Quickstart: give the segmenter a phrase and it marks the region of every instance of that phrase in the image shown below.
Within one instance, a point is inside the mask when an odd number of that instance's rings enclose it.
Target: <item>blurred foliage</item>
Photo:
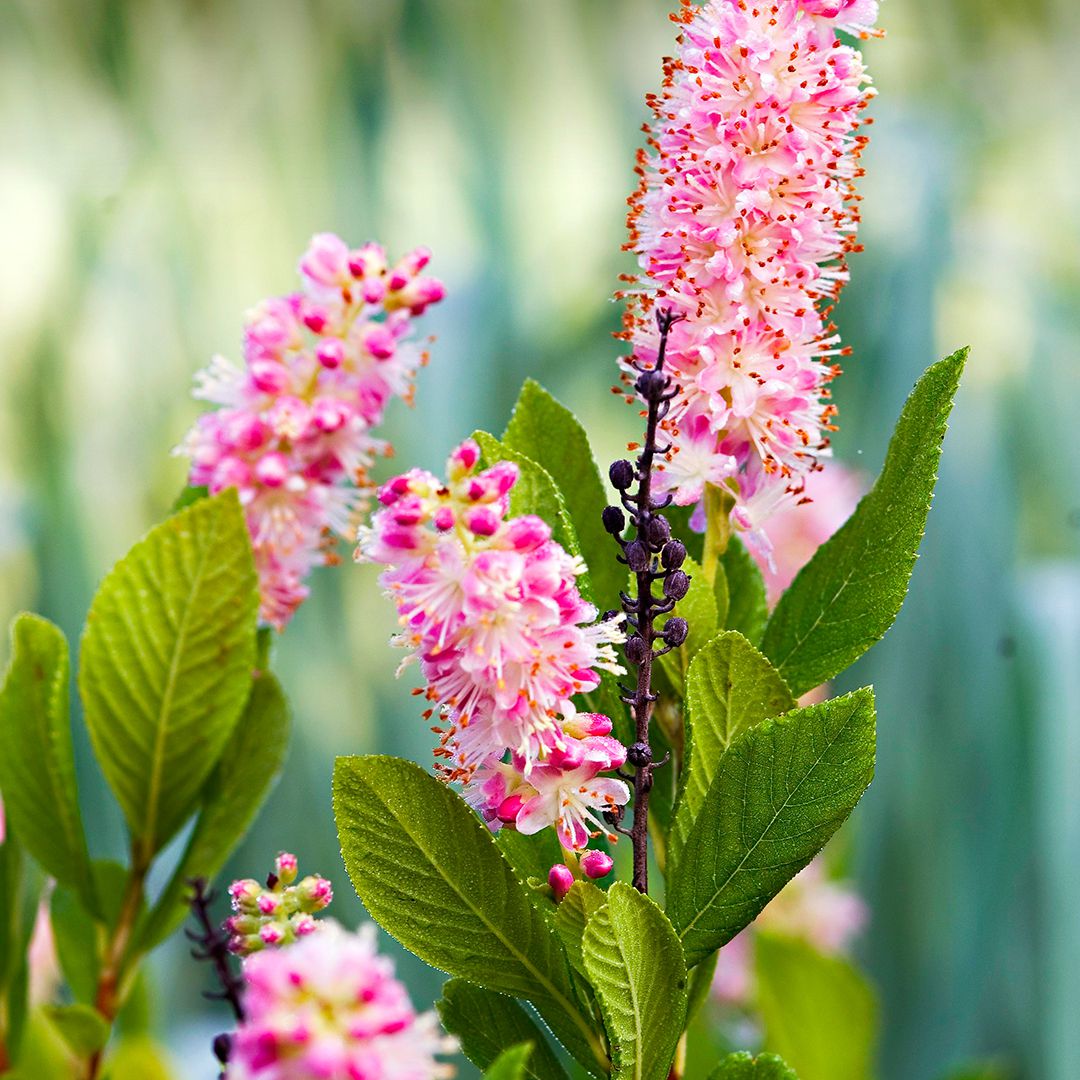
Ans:
[[[523,377],[534,375],[581,414],[603,459],[636,435],[636,417],[610,395],[618,309],[607,300],[622,269],[622,219],[643,108],[673,34],[664,0],[10,0],[0,7],[0,342],[0,619],[32,606],[74,635],[98,577],[172,502],[183,481],[182,464],[167,455],[198,411],[188,395],[191,375],[215,351],[238,354],[241,312],[262,296],[290,288],[293,264],[312,231],[329,228],[357,241],[376,235],[396,251],[427,242],[451,295],[430,318],[438,339],[412,415],[400,408],[387,427],[402,463],[438,464],[455,439],[479,426],[501,432]],[[886,0],[887,40],[866,46],[881,94],[863,188],[865,245],[837,317],[856,354],[838,388],[841,457],[875,472],[902,398],[925,365],[963,343],[974,346],[912,595],[896,629],[850,678],[877,683],[881,720],[879,776],[858,816],[854,863],[875,914],[863,956],[882,997],[881,1075],[888,1080],[929,1080],[962,1061],[993,1056],[1014,1065],[1018,1079],[1068,1080],[1080,1074],[1080,927],[1080,730],[1080,462],[1074,433],[1080,397],[1080,208],[1075,111],[1080,71],[1072,56],[1080,15],[1073,0]],[[335,846],[328,785],[333,754],[379,750],[426,759],[429,738],[385,645],[394,624],[368,567],[320,573],[314,594],[276,650],[299,728],[284,781],[231,869],[248,874],[284,846],[339,882],[338,916],[356,918]],[[198,1000],[203,977],[177,941],[160,964],[158,1018],[189,1077],[212,1076],[208,1037],[226,1021]],[[435,997],[436,979],[406,958],[400,964],[419,1002]],[[100,790],[84,785],[86,813],[99,812]]]

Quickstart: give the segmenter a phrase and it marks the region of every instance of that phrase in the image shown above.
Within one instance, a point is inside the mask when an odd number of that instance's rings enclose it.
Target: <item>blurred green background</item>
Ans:
[[[295,261],[313,231],[333,229],[355,243],[377,236],[394,251],[428,243],[450,296],[426,321],[439,336],[413,412],[396,408],[387,427],[401,463],[437,466],[456,439],[480,425],[500,431],[523,377],[536,376],[580,413],[605,459],[636,435],[636,416],[611,395],[618,310],[608,299],[622,269],[623,212],[647,92],[674,40],[665,0],[4,0],[0,12],[0,621],[29,606],[76,636],[97,580],[142,531],[165,514],[183,481],[183,463],[168,455],[198,411],[188,394],[192,374],[216,351],[239,356],[241,313],[260,297],[293,288]],[[873,473],[905,394],[927,363],[965,343],[974,351],[948,440],[938,498],[909,600],[896,628],[846,681],[877,684],[881,723],[878,777],[856,818],[856,877],[874,912],[860,955],[883,997],[881,1076],[887,1080],[929,1080],[966,1058],[997,1055],[1030,1080],[1074,1080],[1080,1073],[1080,465],[1076,419],[1080,405],[1080,184],[1076,184],[1079,16],[1074,0],[886,0],[881,15],[890,37],[866,47],[880,93],[866,166],[863,242],[838,319],[855,354],[838,386],[841,457]],[[313,595],[277,648],[277,663],[295,707],[296,729],[288,771],[232,869],[258,875],[283,846],[338,882],[340,918],[358,918],[335,848],[328,780],[334,754],[383,750],[427,760],[428,736],[386,645],[393,624],[370,569],[347,566],[319,575]],[[156,959],[157,1007],[181,1077],[212,1077],[208,1038],[226,1019],[198,999],[204,975],[176,941]],[[120,821],[88,773],[82,789],[91,826],[120,844]],[[437,984],[417,961],[400,960],[418,1003],[431,1001]]]

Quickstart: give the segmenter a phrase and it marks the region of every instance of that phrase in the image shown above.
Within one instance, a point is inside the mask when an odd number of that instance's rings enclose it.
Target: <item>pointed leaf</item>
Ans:
[[[338,758],[334,775],[334,808],[343,857],[354,888],[372,917],[403,945],[432,966],[495,991],[527,999],[535,1005],[559,1039],[585,1066],[600,1070],[608,1063],[597,1035],[579,1009],[569,968],[559,941],[498,848],[490,832],[457,794],[413,763],[387,756]]]
[[[753,644],[757,645],[760,641],[768,619],[768,610],[766,588],[760,568],[737,536],[731,536],[720,564],[724,571],[729,595],[729,607],[725,627],[743,634]]]
[[[50,622],[33,614],[18,615],[12,626],[12,657],[0,697],[0,786],[10,829],[39,864],[60,882],[78,889],[89,907],[95,906],[82,818],[78,804],[69,705],[69,663],[67,643],[61,631]]]
[[[607,894],[590,881],[576,881],[556,909],[555,926],[563,944],[570,962],[574,969],[587,978],[582,949],[582,941],[586,926],[592,915],[607,902]]]
[[[532,1043],[523,1043],[505,1050],[484,1073],[485,1080],[522,1080],[529,1075],[527,1067],[532,1051]]]
[[[44,1006],[44,1013],[76,1056],[85,1059],[103,1048],[108,1041],[111,1031],[110,1026],[104,1018],[91,1006],[83,1004],[73,1004],[57,1006]]]
[[[695,855],[678,861],[669,880],[667,912],[679,934],[689,964],[695,965],[749,924],[788,880],[805,867],[851,812],[871,780],[874,768],[875,722],[872,690],[866,689],[765,722],[744,733],[721,758],[717,773],[684,846]]]
[[[205,781],[221,755],[250,692],[258,599],[248,530],[234,490],[196,503],[152,530],[108,573],[93,602],[83,638],[79,682],[93,748],[146,861],[167,842],[195,808]]]
[[[582,941],[585,965],[598,998],[608,1034],[614,1066],[612,1075],[615,1080],[666,1080],[685,1024],[687,1004],[687,970],[675,931],[655,902],[625,883],[617,881],[607,893],[608,903],[590,918]]]
[[[503,438],[503,445],[526,455],[547,471],[560,490],[590,572],[597,604],[602,608],[616,608],[624,577],[623,568],[616,560],[617,548],[602,524],[601,511],[609,500],[584,429],[575,416],[534,380],[526,380]]]
[[[250,697],[218,765],[205,785],[202,807],[182,859],[138,936],[143,949],[151,948],[175,930],[187,915],[188,882],[194,878],[213,879],[243,838],[284,767],[289,741],[289,707],[277,679],[267,672],[255,679]]]
[[[745,1051],[731,1055],[710,1074],[708,1080],[800,1080],[795,1072],[786,1065],[781,1058],[768,1054],[762,1054],[755,1058]]]
[[[882,472],[875,485],[843,527],[821,547],[779,601],[763,635],[762,650],[782,674],[794,694],[801,695],[844,670],[884,635],[895,619],[904,600],[933,497],[941,446],[968,350],[963,350],[929,368],[908,398],[892,438]]]
[[[524,1075],[535,1080],[565,1080],[566,1075],[537,1024],[521,1005],[511,998],[479,987],[460,979],[452,979],[444,985],[442,998],[436,1006],[444,1027],[459,1039],[462,1051],[474,1065],[483,1070],[493,1065],[503,1050],[524,1043],[531,1044],[532,1053],[524,1067]]]
[[[730,631],[717,635],[700,651],[691,664],[687,678],[686,711],[687,750],[681,778],[681,789],[669,840],[671,861],[677,860],[704,802],[723,755],[737,738],[756,724],[794,709],[796,703],[780,676],[764,657],[740,634]]]
[[[758,1004],[765,1027],[765,1047],[782,1055],[797,1071],[802,1080],[871,1080],[879,1017],[873,990],[852,964],[843,958],[823,956],[805,942],[762,933],[755,937],[755,970],[758,989]]]

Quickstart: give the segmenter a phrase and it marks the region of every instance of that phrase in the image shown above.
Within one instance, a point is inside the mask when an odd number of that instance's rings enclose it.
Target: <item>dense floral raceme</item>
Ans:
[[[666,369],[681,390],[665,423],[673,445],[656,479],[683,506],[699,502],[707,484],[727,489],[733,501],[732,522],[760,547],[766,543],[760,527],[777,508],[804,500],[805,480],[827,453],[836,409],[830,402],[829,381],[839,372],[834,359],[845,352],[829,319],[832,304],[848,278],[845,258],[856,249],[857,199],[853,187],[866,137],[858,133],[872,92],[859,53],[837,36],[838,30],[868,35],[877,14],[877,0],[715,0],[700,6],[683,1],[678,53],[666,62],[663,89],[648,100],[656,116],[639,160],[640,187],[630,200],[628,249],[637,254],[642,272],[628,281],[624,336],[638,361],[654,362],[658,341],[653,312],[659,304],[687,317],[672,328]]]
[[[266,948],[287,945],[314,932],[320,925],[314,916],[328,907],[333,898],[332,886],[328,880],[317,875],[309,875],[298,881],[297,856],[283,852],[279,856],[265,886],[253,879],[239,879],[230,884],[229,893],[234,914],[225,922],[225,929],[230,933],[229,950],[237,954],[246,956]]]
[[[481,471],[479,448],[470,439],[457,448],[449,458],[447,482],[417,469],[389,481],[379,492],[380,509],[361,532],[357,557],[389,567],[380,580],[396,604],[403,629],[398,641],[419,662],[432,708],[444,724],[436,752],[444,778],[465,783],[465,796],[494,828],[507,824],[529,834],[553,824],[565,849],[580,852],[598,832],[609,832],[602,814],[629,801],[625,783],[599,775],[624,765],[626,749],[611,736],[609,718],[576,710],[574,696],[598,688],[601,669],[620,672],[613,647],[624,638],[619,621],[597,621],[597,610],[583,599],[576,582],[585,565],[554,540],[548,525],[535,516],[509,517],[510,494],[519,477],[517,465],[503,461]]]
[[[281,630],[307,594],[306,579],[312,567],[333,560],[332,537],[351,535],[368,486],[367,471],[374,457],[389,449],[371,434],[392,397],[411,398],[414,373],[426,360],[427,352],[410,339],[414,318],[445,295],[441,282],[422,274],[430,256],[419,248],[391,266],[383,249],[374,243],[352,250],[334,234],[319,234],[299,263],[302,291],[262,302],[246,318],[242,369],[217,356],[197,380],[196,395],[222,407],[199,418],[179,450],[191,459],[190,483],[216,492],[235,486],[245,508],[260,579],[262,621]]]
[[[331,920],[314,933],[283,949],[258,952],[244,962],[243,1020],[233,1038],[227,1080],[431,1080],[452,1075],[453,1069],[437,1060],[436,1055],[454,1052],[455,1043],[442,1034],[434,1013],[416,1014],[402,985],[394,976],[392,961],[377,954],[374,927],[368,923],[353,935]]]

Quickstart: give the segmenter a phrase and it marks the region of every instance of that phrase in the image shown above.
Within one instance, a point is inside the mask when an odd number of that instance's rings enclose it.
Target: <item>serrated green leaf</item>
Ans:
[[[762,933],[756,936],[754,945],[758,1008],[765,1026],[765,1047],[783,1056],[804,1080],[871,1080],[877,1033],[878,1011],[874,993],[860,973],[844,958],[823,956],[806,942]]]
[[[670,617],[682,617],[688,622],[689,632],[683,645],[661,657],[659,662],[677,695],[682,698],[685,694],[685,678],[690,664],[696,655],[716,633],[718,626],[716,596],[701,567],[688,556],[682,568],[691,578],[689,591],[676,605]],[[667,617],[657,623],[660,630],[667,623]]]
[[[531,514],[541,517],[552,529],[552,536],[567,551],[573,555],[582,555],[578,538],[561,491],[551,475],[539,464],[520,451],[505,445],[487,432],[477,431],[473,435],[481,450],[485,463],[489,466],[500,461],[510,461],[519,467],[519,477],[510,493],[510,515],[515,516]],[[586,580],[584,574],[579,582]]]
[[[708,1080],[799,1080],[797,1074],[780,1058],[771,1054],[764,1054],[754,1057],[744,1051],[729,1056],[709,1075]]]
[[[681,947],[671,924],[655,902],[623,882],[617,882],[607,892],[607,904],[594,913],[588,922],[583,939],[584,962],[601,1007],[611,1048],[614,1080],[666,1080],[685,1024],[687,1004],[687,972]]]
[[[555,926],[573,968],[587,978],[582,949],[582,941],[586,926],[592,915],[607,902],[607,893],[589,881],[576,881],[556,909]]]
[[[867,689],[765,721],[741,735],[724,755],[684,847],[695,854],[676,863],[669,879],[667,911],[680,937],[689,964],[695,965],[749,924],[787,881],[804,868],[852,811],[874,775],[875,721],[872,690]]]
[[[616,560],[617,548],[602,524],[601,511],[609,500],[585,431],[575,416],[534,380],[526,380],[503,437],[503,445],[526,455],[547,471],[560,490],[588,566],[596,600],[600,608],[617,608],[624,577],[622,566]]]
[[[780,676],[764,657],[739,633],[726,630],[703,647],[691,663],[687,676],[686,709],[686,756],[680,780],[680,792],[669,837],[669,858],[673,863],[678,860],[718,769],[721,757],[736,739],[756,724],[794,709],[796,702]]]
[[[527,836],[513,829],[503,828],[496,836],[496,844],[510,863],[519,880],[527,882],[531,877],[546,882],[551,866],[564,860],[563,850],[553,830],[549,829]],[[550,900],[545,900],[550,909]]]
[[[43,1013],[56,1029],[72,1052],[84,1059],[102,1049],[108,1041],[111,1031],[110,1026],[102,1016],[91,1006],[82,1004],[47,1006],[43,1007]]]
[[[503,1050],[524,1043],[532,1044],[532,1052],[524,1068],[524,1075],[537,1080],[565,1080],[566,1074],[539,1027],[522,1006],[511,998],[479,987],[460,979],[452,979],[444,985],[442,999],[435,1004],[444,1028],[459,1039],[462,1051],[474,1065],[483,1070],[493,1065]]]
[[[196,807],[202,788],[232,733],[250,691],[258,601],[256,579],[247,527],[234,490],[198,502],[153,529],[107,575],[92,604],[82,642],[79,678],[87,724],[98,761],[123,809],[141,857],[145,862],[166,843]]]
[[[579,1009],[567,960],[560,943],[488,831],[460,797],[414,763],[387,756],[338,758],[334,774],[334,810],[343,857],[354,888],[372,917],[403,945],[434,967],[492,990],[532,1001],[555,1034],[582,1064],[595,1071],[605,1069],[608,1062],[598,1036]]]
[[[691,1023],[709,996],[712,988],[719,959],[719,950],[712,953],[696,965],[689,973],[687,1024]]]
[[[886,633],[902,607],[931,505],[942,443],[968,350],[963,350],[929,368],[908,398],[892,438],[882,471],[875,485],[843,527],[819,549],[779,601],[763,635],[762,650],[782,674],[794,694],[800,695],[842,672]]]
[[[18,615],[12,624],[12,657],[0,696],[0,785],[10,830],[43,868],[57,880],[78,889],[88,907],[95,906],[85,836],[78,802],[70,721],[68,645],[61,631],[47,620],[31,614]]]
[[[141,950],[148,950],[173,932],[186,917],[188,882],[195,877],[212,881],[245,834],[283,769],[289,744],[289,704],[276,678],[268,672],[255,679],[249,699],[217,767],[207,782],[203,794],[203,804],[180,863],[138,935]]]
[[[754,645],[759,644],[768,619],[768,609],[766,589],[760,568],[737,536],[732,536],[720,563],[725,575],[729,598],[729,606],[725,626],[742,634]]]

